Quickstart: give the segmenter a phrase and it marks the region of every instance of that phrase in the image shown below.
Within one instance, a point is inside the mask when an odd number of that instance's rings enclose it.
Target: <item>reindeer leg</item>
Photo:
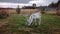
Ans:
[[[41,23],[41,20],[40,18],[38,24],[39,22],[39,27]]]
[[[36,25],[38,26],[39,25],[38,20],[37,18],[36,20]]]

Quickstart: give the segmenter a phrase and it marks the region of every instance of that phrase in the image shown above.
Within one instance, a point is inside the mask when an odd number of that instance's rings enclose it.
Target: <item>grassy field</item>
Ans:
[[[20,16],[17,14],[13,14],[9,17],[8,22],[8,27],[7,25],[5,30],[9,31],[8,32],[8,33],[19,34],[60,34],[60,16],[53,15],[49,14],[42,14],[42,19],[41,17],[42,21],[41,19],[41,25],[37,27],[35,26],[27,27],[26,24],[27,20],[25,16]],[[4,31],[4,33],[5,33],[5,32]]]

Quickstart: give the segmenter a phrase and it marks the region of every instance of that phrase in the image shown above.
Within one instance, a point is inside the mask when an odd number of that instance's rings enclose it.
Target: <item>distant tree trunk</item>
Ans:
[[[20,11],[19,4],[16,10],[17,14],[20,14]]]
[[[59,15],[59,12],[57,7],[57,10],[56,15]]]

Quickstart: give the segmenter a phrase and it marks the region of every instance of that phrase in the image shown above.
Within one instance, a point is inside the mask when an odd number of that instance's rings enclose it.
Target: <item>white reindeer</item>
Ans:
[[[32,14],[31,15],[27,21],[27,26],[29,26],[33,23],[35,23],[36,25],[36,23],[32,21],[35,21],[40,20],[37,22],[37,25],[40,25],[41,21],[41,13],[39,12],[36,13]]]

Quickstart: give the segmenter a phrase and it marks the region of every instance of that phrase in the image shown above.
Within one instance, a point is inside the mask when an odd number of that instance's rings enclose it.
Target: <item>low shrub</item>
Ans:
[[[42,8],[41,11],[42,14],[46,13],[45,12],[45,8]]]
[[[42,11],[40,12],[43,14],[46,12]]]
[[[0,11],[0,19],[3,19],[9,16],[8,12],[4,11]]]
[[[60,11],[57,11],[59,12],[55,12],[57,13],[55,14],[60,16]]]

